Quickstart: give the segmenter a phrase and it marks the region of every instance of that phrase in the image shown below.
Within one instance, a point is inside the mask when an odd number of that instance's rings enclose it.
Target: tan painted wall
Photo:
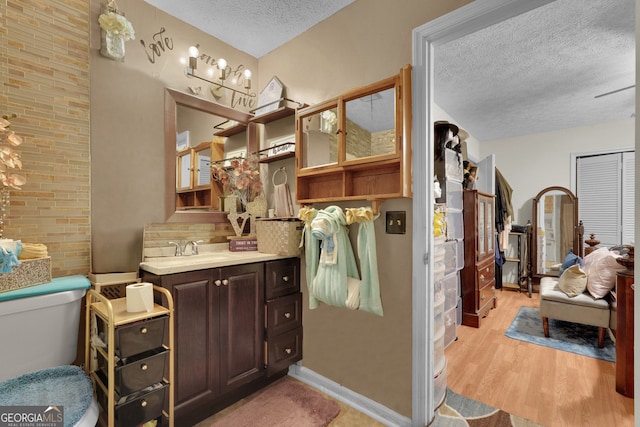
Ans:
[[[304,366],[407,417],[411,417],[411,332],[411,286],[412,202],[406,199],[386,201],[382,206],[382,217],[376,221],[377,252],[384,317],[321,305],[317,310],[309,310],[305,300],[304,325]],[[464,1],[446,2],[415,0],[396,2],[385,0],[359,0],[285,45],[260,59],[260,86],[264,85],[275,74],[286,86],[288,96],[297,101],[313,104],[338,95],[344,91],[380,80],[399,72],[400,68],[411,63],[412,47],[411,33],[413,29],[468,2]],[[402,210],[407,212],[407,235],[386,235],[384,228],[384,213],[390,210]],[[352,227],[352,242],[357,228]]]
[[[118,5],[132,23],[136,32],[136,40],[126,42],[126,56],[124,62],[107,59],[99,53],[100,35],[97,19],[101,1],[91,0],[91,7],[91,131],[93,164],[92,173],[92,247],[93,272],[136,271],[141,257],[143,229],[145,224],[165,221],[164,162],[163,104],[165,86],[187,93],[189,86],[202,86],[202,97],[214,101],[207,83],[186,76],[180,58],[186,58],[188,46],[200,43],[200,52],[216,58],[224,57],[233,68],[242,65],[257,72],[258,60],[140,1],[120,0]],[[204,73],[206,66],[200,61],[199,72]],[[248,111],[248,106],[238,110]],[[231,100],[229,95],[225,105]]]

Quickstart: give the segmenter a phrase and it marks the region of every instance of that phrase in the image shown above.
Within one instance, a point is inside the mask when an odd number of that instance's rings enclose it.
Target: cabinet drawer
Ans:
[[[114,409],[115,427],[137,426],[161,416],[164,404],[165,394],[168,384],[163,384],[149,391],[141,392],[122,403],[116,404]],[[101,387],[96,387],[97,400],[103,408],[108,408],[108,399]]]
[[[119,327],[115,330],[115,352],[120,358],[124,358],[158,348],[162,346],[166,321],[166,317],[159,317],[126,325]]]
[[[479,310],[487,303],[493,299],[495,292],[493,288],[495,284],[495,280],[492,279],[489,283],[487,283],[485,287],[479,289],[478,294],[478,304],[477,309]]]
[[[267,300],[294,293],[299,292],[299,258],[290,258],[281,260],[268,262],[266,263],[265,296]]]
[[[267,342],[267,375],[272,375],[285,369],[292,364],[302,359],[302,327],[296,329],[273,338],[269,338]]]
[[[268,337],[273,337],[297,328],[302,326],[302,293],[298,293],[268,301],[266,305],[266,312],[267,320],[266,325]]]
[[[487,286],[488,283],[495,280],[495,264],[492,260],[491,262],[477,267],[477,288],[481,289]]]
[[[116,392],[122,396],[128,395],[134,392],[139,391],[153,384],[161,382],[163,378],[166,360],[169,351],[165,349],[158,349],[128,358],[125,363],[120,362],[115,368],[114,376],[115,378],[114,385]],[[106,378],[108,369],[108,364],[106,358],[98,351],[98,366]]]

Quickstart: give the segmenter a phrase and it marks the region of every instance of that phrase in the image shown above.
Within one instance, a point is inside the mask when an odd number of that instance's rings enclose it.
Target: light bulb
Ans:
[[[245,89],[250,89],[251,87],[251,80],[252,74],[251,70],[247,69],[245,69],[244,72],[244,79],[245,77],[244,85]]]
[[[227,66],[227,61],[223,58],[219,58],[217,62],[217,67],[221,70],[225,70]]]
[[[193,58],[197,58],[199,55],[199,50],[197,46],[190,46],[188,50],[189,57]]]

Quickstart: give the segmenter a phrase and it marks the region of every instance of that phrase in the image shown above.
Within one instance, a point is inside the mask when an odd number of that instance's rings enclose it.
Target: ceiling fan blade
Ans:
[[[634,86],[636,85],[633,85],[629,86],[615,90],[598,95],[594,96],[594,98],[598,98],[610,95],[616,93],[636,87]]]

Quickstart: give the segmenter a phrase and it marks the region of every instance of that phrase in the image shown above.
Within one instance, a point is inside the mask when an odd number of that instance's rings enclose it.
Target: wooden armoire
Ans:
[[[490,310],[498,305],[494,290],[495,284],[495,239],[494,196],[474,190],[464,190],[463,197],[464,243],[464,267],[461,272],[461,282],[463,311],[462,324],[474,327],[480,327],[481,319],[487,316]]]

